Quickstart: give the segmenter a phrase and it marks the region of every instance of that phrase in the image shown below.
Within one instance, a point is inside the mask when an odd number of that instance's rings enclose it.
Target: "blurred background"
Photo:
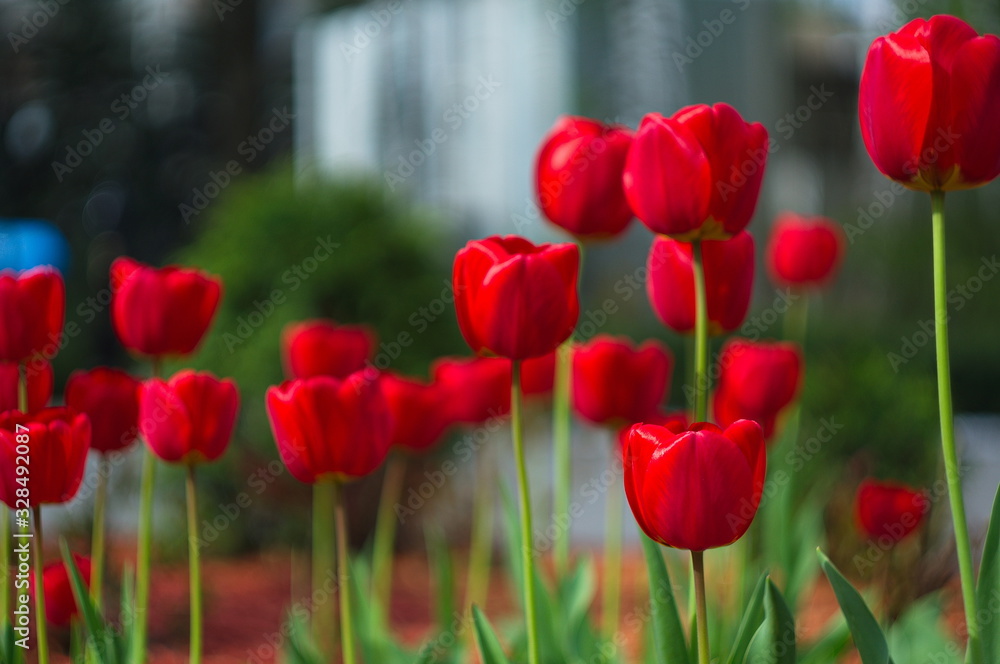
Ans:
[[[804,469],[799,486],[834,496],[826,513],[831,534],[849,530],[849,502],[858,479],[869,473],[929,486],[939,477],[933,341],[928,198],[895,188],[868,161],[857,127],[857,82],[870,40],[916,17],[945,11],[961,15],[980,32],[1000,33],[1000,3],[923,0],[394,0],[364,3],[311,0],[4,0],[0,7],[5,42],[0,49],[0,268],[54,262],[67,276],[67,319],[81,326],[55,359],[58,386],[74,368],[113,363],[142,371],[116,343],[108,316],[108,265],[122,253],[153,264],[181,261],[219,274],[225,282],[224,304],[196,364],[237,380],[244,395],[240,431],[232,452],[211,472],[205,505],[224,504],[276,456],[262,405],[265,388],[282,380],[277,338],[287,322],[317,315],[376,326],[392,370],[420,375],[439,354],[467,354],[447,298],[452,256],[471,237],[518,232],[536,240],[564,239],[540,217],[532,192],[533,151],[559,114],[578,114],[635,126],[646,112],[670,114],[686,104],[725,101],[767,127],[774,142],[755,219],[749,228],[762,251],[773,216],[783,210],[831,216],[845,225],[849,253],[836,285],[811,304],[803,437],[831,417],[844,426]],[[948,198],[950,283],[967,287],[952,299],[952,369],[970,492],[970,519],[983,524],[999,473],[1000,279],[975,277],[1000,246],[1000,187],[996,184]],[[610,297],[620,308],[594,331],[666,339],[679,358],[670,405],[683,408],[686,341],[659,326],[641,290],[626,296],[615,286],[644,265],[652,235],[637,221],[622,239],[588,250],[582,293],[584,319]],[[304,510],[308,491],[278,470],[262,499],[222,532],[209,555],[245,553],[306,540],[306,521],[286,518],[289,509]],[[598,475],[610,455],[601,434],[577,426],[577,479]],[[421,518],[454,511],[448,536],[465,542],[467,482],[456,481]],[[751,314],[764,320],[762,337],[781,337],[773,309],[782,296],[759,266]],[[165,512],[158,525],[166,530],[180,526],[180,481],[163,481]],[[372,513],[380,484],[378,476],[353,487],[353,510]],[[401,547],[421,546],[420,519],[403,524]],[[539,500],[545,503],[547,448],[537,444]],[[137,485],[128,468],[117,479],[119,496],[130,497]],[[440,456],[411,463],[414,481],[440,464]],[[597,541],[600,527],[581,523],[578,543]],[[328,261],[312,258],[323,241],[336,245]],[[85,525],[89,509],[84,501],[67,519]],[[354,517],[360,543],[372,521]],[[121,510],[118,526],[127,528],[132,510]],[[534,425],[547,434],[541,413]]]

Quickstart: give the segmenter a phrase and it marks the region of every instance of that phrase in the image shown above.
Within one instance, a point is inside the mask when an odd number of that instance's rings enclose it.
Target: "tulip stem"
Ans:
[[[622,525],[624,521],[622,514],[622,490],[620,485],[614,484],[608,489],[606,498],[605,529],[605,554],[604,558],[605,570],[604,590],[602,604],[602,615],[605,638],[613,642],[619,624],[621,600],[620,596],[622,565]]]
[[[568,517],[572,477],[571,444],[571,399],[573,342],[571,338],[559,346],[556,352],[554,383],[553,421],[555,490],[554,499],[554,516],[560,522]],[[568,574],[570,534],[568,526],[557,530],[553,548],[556,578],[563,578]]]
[[[522,570],[524,593],[524,608],[526,616],[526,627],[528,639],[528,664],[539,664],[540,660],[535,615],[534,577],[533,533],[531,513],[530,491],[524,449],[522,423],[521,363],[518,359],[512,362],[512,392],[511,396],[512,436],[517,469],[520,507]]]
[[[354,644],[350,595],[349,567],[346,514],[343,492],[340,484],[336,482],[331,482],[335,512],[338,575],[339,588],[342,656],[344,664],[355,664]]]
[[[199,542],[197,524],[197,503],[195,473],[195,465],[188,465],[186,479],[189,563],[190,597],[190,639],[189,660],[190,664],[200,664],[202,655],[203,630],[202,609],[202,593]]]
[[[107,475],[99,463],[97,483],[95,494],[94,510],[92,530],[91,565],[92,572],[91,577],[91,596],[95,607],[99,612],[102,606],[103,592],[104,551],[106,498],[107,492]]]
[[[956,543],[968,638],[968,648],[971,664],[983,664],[979,627],[976,616],[975,583],[967,521],[955,440],[951,388],[948,331],[947,287],[944,212],[944,191],[931,191],[932,214],[935,309],[935,331],[939,411],[943,454]]]
[[[466,605],[470,610],[473,605],[482,606],[485,601],[489,587],[493,541],[494,509],[494,463],[493,446],[480,447],[473,509],[472,536],[470,548],[468,578],[466,594]]]
[[[156,460],[151,450],[147,447],[143,461],[140,494],[140,508],[137,540],[136,585],[133,618],[132,653],[131,664],[145,664],[147,652],[148,630],[148,612],[151,576],[151,566],[153,503],[155,484]],[[152,358],[152,376],[157,379],[162,373],[162,359]]]
[[[33,509],[35,536],[35,554],[34,558],[35,578],[35,594],[36,608],[35,615],[37,626],[37,664],[47,664],[49,660],[47,636],[47,624],[44,587],[44,555],[41,507],[36,505]]]
[[[694,422],[707,421],[707,403],[709,383],[708,368],[708,324],[707,301],[701,241],[696,239],[693,243],[692,265],[695,294],[695,397]]]
[[[374,537],[372,558],[373,612],[376,619],[381,619],[386,627],[390,627],[391,615],[390,611],[394,545],[398,522],[395,511],[404,483],[407,464],[405,457],[395,452],[388,461],[384,475]]]
[[[331,479],[320,479],[313,488],[312,531],[312,598],[330,595],[324,589],[325,581],[335,569],[336,533],[334,526],[334,506],[337,496],[335,481]],[[336,628],[333,600],[329,600],[324,603],[314,606],[312,616],[312,628],[315,641],[320,651],[325,657],[332,659],[334,652],[334,642],[331,631]],[[342,578],[339,585],[341,594],[347,592]]]
[[[691,551],[692,567],[696,600],[698,647],[698,654],[699,664],[710,664],[708,633],[707,612],[707,603],[705,586],[704,555],[702,551]]]

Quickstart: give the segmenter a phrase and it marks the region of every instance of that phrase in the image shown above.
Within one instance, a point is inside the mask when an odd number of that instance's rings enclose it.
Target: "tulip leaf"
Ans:
[[[877,621],[861,596],[857,591],[822,551],[817,550],[821,566],[833,589],[863,664],[891,664],[891,660],[886,639]]]
[[[476,639],[481,659],[484,664],[510,664],[510,660],[506,656],[500,643],[488,620],[479,608],[475,604],[472,608]]]
[[[313,643],[310,630],[306,621],[290,612],[287,623],[288,635],[287,645],[284,651],[284,661],[288,664],[322,664],[324,658]]]
[[[64,564],[68,572],[72,592],[76,603],[82,615],[87,633],[86,642],[92,645],[99,660],[104,664],[116,664],[125,657],[120,643],[116,641],[115,633],[106,623],[90,597],[89,590],[80,572],[65,540],[60,539],[60,548]]]
[[[794,618],[779,589],[768,576],[764,596],[764,619],[753,638],[747,652],[745,660],[746,664],[796,664],[796,639]]]
[[[760,577],[755,586],[741,620],[731,652],[726,660],[727,664],[741,664],[751,641],[756,631],[763,619],[764,595],[768,578],[766,572]]]
[[[1000,662],[1000,615],[996,604],[1000,601],[1000,486],[998,489],[984,546],[976,593],[977,615],[988,616],[989,620],[980,619],[982,646],[986,662]]]
[[[688,649],[683,628],[675,598],[673,586],[659,545],[643,533],[641,537],[647,566],[653,626],[654,646],[657,664],[689,664]]]
[[[12,664],[22,664],[24,660],[21,654],[22,649],[15,646],[16,637],[14,633],[12,624],[7,623],[2,626],[3,630],[0,634],[0,661]]]

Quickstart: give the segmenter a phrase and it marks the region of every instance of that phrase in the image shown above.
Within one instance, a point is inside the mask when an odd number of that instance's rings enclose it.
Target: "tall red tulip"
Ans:
[[[366,370],[352,374],[343,380],[323,376],[286,382],[268,389],[266,399],[269,419],[280,456],[292,475],[302,482],[312,484],[327,477],[335,477],[340,480],[357,478],[370,474],[382,464],[389,450],[393,428],[391,414],[383,391],[381,374],[372,375]]]
[[[62,560],[45,565],[43,571],[43,581],[45,604],[45,611],[47,622],[56,627],[69,627],[73,619],[78,616],[79,610],[73,592],[69,570]],[[91,560],[86,557],[73,552],[72,557],[85,585],[89,588],[91,579]],[[30,592],[33,598],[35,591],[35,575],[31,575],[29,582]]]
[[[66,405],[85,414],[90,418],[92,430],[91,448],[103,453],[128,448],[135,440],[138,434],[140,381],[118,368],[98,367],[87,371],[76,371],[68,379],[65,390]]]
[[[53,391],[54,378],[52,368],[49,362],[42,360],[34,360],[27,367],[27,383],[28,411],[33,412],[45,407],[51,398]],[[0,361],[0,412],[18,409],[18,387],[19,363]]]
[[[292,379],[326,375],[338,378],[343,378],[365,367],[372,354],[377,342],[375,332],[367,326],[340,325],[332,321],[317,319],[288,324],[282,333],[282,360],[286,376]]]
[[[894,33],[876,38],[869,49],[860,81],[859,114],[862,137],[872,160],[883,174],[911,189],[949,191],[979,186],[996,178],[1000,171],[1000,43],[996,35],[979,36],[975,29],[957,17],[940,15],[928,19],[916,18]]]
[[[636,424],[629,430],[624,458],[624,485],[628,502],[639,525],[650,538],[666,546],[694,551],[702,551],[728,545],[742,537],[756,514],[764,488],[766,465],[765,443],[760,427],[753,421],[741,420],[723,430],[711,423],[697,423],[687,430],[678,432],[658,425]]]
[[[916,531],[923,522],[929,510],[930,503],[926,492],[893,482],[882,482],[869,478],[862,482],[856,494],[855,514],[858,527],[865,536],[875,539],[888,538],[891,543],[898,543]]]
[[[142,385],[140,393],[139,428],[150,449],[163,461],[192,465],[213,461],[222,456],[230,442],[239,404],[239,396],[235,383],[229,379],[220,380],[211,374],[183,370],[168,380],[152,379]]]
[[[754,240],[748,232],[740,232],[731,239],[723,241],[706,241],[702,243],[706,291],[709,335],[718,335],[735,330],[741,325],[748,311],[752,290],[754,271]],[[695,291],[691,244],[658,235],[654,240],[647,262],[647,294],[655,313],[664,324],[681,333],[693,332],[695,325]]]
[[[623,190],[622,175],[626,158],[632,139],[632,132],[625,127],[605,124],[588,118],[564,116],[559,119],[543,141],[536,159],[536,196],[543,214],[554,224],[582,239],[608,238],[621,233],[633,218]]]
[[[713,403],[715,419],[724,426],[742,419],[749,419],[760,423],[766,438],[770,439],[775,432],[777,416],[794,400],[801,382],[803,360],[799,347],[792,343],[771,343],[753,342],[741,339],[733,339],[725,344],[719,357],[720,373]]]
[[[573,353],[573,406],[582,417],[593,423],[618,427],[627,424],[642,422],[656,414],[668,394],[673,358],[668,348],[658,341],[648,341],[637,347],[628,339],[599,335],[587,343],[577,346]]]
[[[526,239],[517,236],[495,237],[471,241],[455,256],[453,282],[458,320],[464,338],[476,353],[488,352],[515,360],[541,356],[554,350],[573,333],[579,314],[577,284],[579,265],[579,248],[574,244],[544,244],[536,246]]]
[[[773,281],[780,285],[800,288],[825,286],[832,279],[843,257],[845,245],[843,230],[837,222],[825,217],[806,217],[792,213],[783,213],[775,221],[767,248],[767,267]]]
[[[28,486],[31,506],[66,503],[74,498],[81,484],[90,443],[91,428],[88,418],[67,408],[47,408],[25,415],[13,410],[0,414],[0,500],[14,509],[18,489],[23,488],[18,479],[24,477],[17,473],[18,459],[26,456],[30,462]],[[17,453],[20,445],[28,445],[27,455]],[[18,431],[18,425],[27,428],[27,433]]]
[[[0,320],[4,321],[0,329],[0,361],[23,362],[33,355],[44,353],[49,360],[60,346],[65,308],[65,287],[60,273],[51,267],[36,267],[20,273],[4,270],[0,271]]]
[[[731,238],[748,225],[757,203],[769,148],[767,131],[760,123],[746,123],[738,112],[728,105],[720,103],[713,106],[698,105],[682,108],[669,118],[653,113],[644,116],[629,151],[623,177],[626,196],[634,213],[653,232],[685,241]]]
[[[422,382],[393,374],[388,373],[383,375],[382,386],[392,423],[391,446],[414,453],[424,453],[438,443],[452,422],[448,405],[450,395],[439,384]]]
[[[156,357],[191,354],[201,342],[217,310],[221,295],[221,281],[213,275],[194,269],[172,266],[157,269],[128,258],[117,258],[111,266],[111,285],[113,293],[111,308],[113,326],[122,344],[129,350],[139,354]]]
[[[475,357],[467,358],[447,357],[436,361],[430,366],[433,380],[447,396],[446,403],[450,418],[457,423],[479,424],[508,413],[510,409],[511,383],[510,363],[506,359]]]

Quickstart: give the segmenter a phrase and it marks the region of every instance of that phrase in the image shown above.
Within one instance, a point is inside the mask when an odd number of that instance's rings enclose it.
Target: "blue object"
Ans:
[[[61,231],[50,222],[38,219],[20,219],[0,218],[0,269],[26,270],[39,265],[52,265],[65,275],[69,264],[69,246]]]

